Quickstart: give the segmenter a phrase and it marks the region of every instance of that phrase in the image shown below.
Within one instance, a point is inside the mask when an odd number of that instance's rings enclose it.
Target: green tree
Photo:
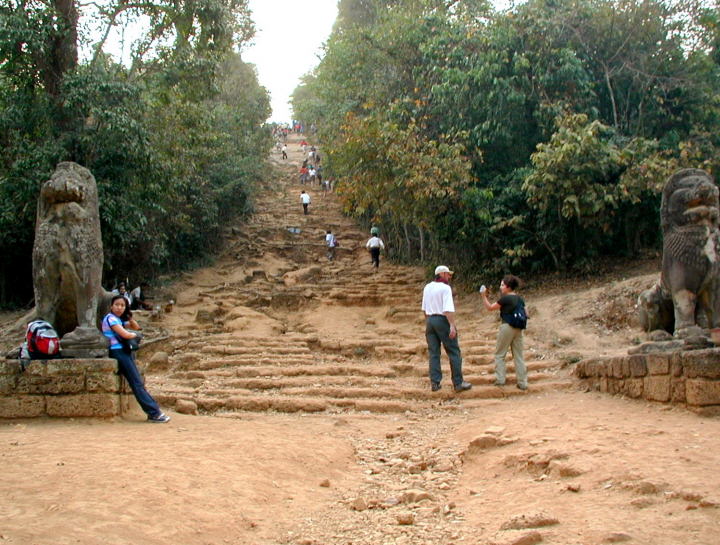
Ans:
[[[260,160],[270,148],[269,133],[261,126],[269,113],[268,92],[259,85],[253,68],[242,61],[233,49],[252,36],[253,28],[246,0],[159,2],[150,4],[102,3],[93,18],[80,20],[78,2],[22,2],[8,0],[0,5],[0,137],[4,150],[0,165],[0,248],[5,258],[0,265],[0,305],[29,302],[32,292],[30,266],[36,200],[40,184],[48,179],[59,160],[75,160],[92,171],[99,187],[107,282],[127,275],[136,280],[148,278],[171,267],[187,266],[211,250],[224,221],[251,209],[252,183],[260,176]],[[102,49],[109,30],[143,16],[149,21],[146,34],[133,46],[133,65],[127,68],[114,62]],[[78,54],[81,45],[89,46],[93,58],[83,61]]]

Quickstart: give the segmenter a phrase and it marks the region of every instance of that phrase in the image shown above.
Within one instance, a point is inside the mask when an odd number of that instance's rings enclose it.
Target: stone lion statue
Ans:
[[[73,162],[61,162],[49,180],[43,184],[38,203],[34,245],[33,250],[33,277],[36,307],[35,315],[50,322],[62,338],[61,343],[63,355],[73,357],[93,357],[107,354],[107,343],[97,327],[97,316],[99,299],[103,291],[101,284],[103,253],[100,224],[97,184],[90,171]]]
[[[718,226],[720,214],[719,191],[710,175],[700,169],[682,169],[669,177],[663,189],[661,207],[661,224],[663,232],[663,256],[660,291],[670,295],[674,310],[674,333],[678,338],[697,334],[699,329],[717,328],[720,324],[720,233]]]

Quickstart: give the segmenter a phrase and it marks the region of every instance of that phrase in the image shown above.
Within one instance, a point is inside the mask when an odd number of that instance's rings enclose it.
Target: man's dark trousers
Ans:
[[[463,383],[462,366],[462,359],[457,336],[453,339],[449,338],[450,326],[448,319],[442,315],[433,315],[426,318],[426,337],[429,354],[429,373],[431,382],[440,384],[442,377],[442,373],[440,359],[441,353],[439,348],[443,345],[450,361],[451,372],[453,385],[456,387]]]

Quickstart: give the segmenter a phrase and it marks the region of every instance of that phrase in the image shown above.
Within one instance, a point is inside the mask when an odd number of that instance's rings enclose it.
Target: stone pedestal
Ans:
[[[103,358],[107,356],[108,352],[108,339],[96,328],[89,328],[77,327],[76,329],[62,337],[61,344],[62,354],[64,358]]]
[[[27,368],[23,371],[18,360],[0,360],[0,418],[26,418],[43,416],[62,417],[112,417],[134,412],[135,398],[126,383],[117,373],[117,361],[109,358],[86,359],[33,360]]]
[[[710,349],[652,353],[583,360],[577,364],[574,372],[583,384],[592,389],[612,394],[621,394],[629,397],[682,405],[697,413],[710,416],[720,415],[720,347]]]

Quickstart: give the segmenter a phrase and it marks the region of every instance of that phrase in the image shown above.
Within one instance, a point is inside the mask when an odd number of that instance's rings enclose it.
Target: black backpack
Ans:
[[[526,329],[528,317],[526,312],[524,303],[522,299],[520,299],[517,304],[515,308],[511,314],[505,316],[506,322],[512,327],[518,329]]]

